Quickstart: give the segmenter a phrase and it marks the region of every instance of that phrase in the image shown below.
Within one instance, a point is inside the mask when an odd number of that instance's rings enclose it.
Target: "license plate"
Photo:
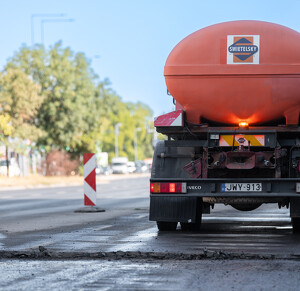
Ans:
[[[261,192],[262,190],[262,183],[223,183],[221,186],[221,192]]]

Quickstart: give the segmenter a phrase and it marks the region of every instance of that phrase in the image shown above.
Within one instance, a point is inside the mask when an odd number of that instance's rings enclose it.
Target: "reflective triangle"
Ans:
[[[95,192],[96,190],[96,178],[95,169],[93,169],[88,176],[84,179],[91,187]]]
[[[84,153],[84,164],[85,164],[92,158],[94,154],[92,153]]]
[[[95,205],[84,193],[84,205],[87,206],[95,206]]]

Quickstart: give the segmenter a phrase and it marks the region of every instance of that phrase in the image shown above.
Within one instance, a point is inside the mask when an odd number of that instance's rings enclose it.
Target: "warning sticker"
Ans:
[[[248,145],[253,146],[264,146],[265,144],[265,136],[263,135],[221,135],[220,138],[219,142],[219,146],[237,146],[241,145],[248,146]]]

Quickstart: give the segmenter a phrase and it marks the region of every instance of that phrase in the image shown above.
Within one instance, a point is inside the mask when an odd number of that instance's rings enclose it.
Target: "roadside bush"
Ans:
[[[77,175],[80,162],[78,157],[73,158],[70,154],[64,151],[60,150],[54,150],[56,151],[51,151],[47,156],[45,163],[46,171],[46,175],[49,176],[64,176]]]

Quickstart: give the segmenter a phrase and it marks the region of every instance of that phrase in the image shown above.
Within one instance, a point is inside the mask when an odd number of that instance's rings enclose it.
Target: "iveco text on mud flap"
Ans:
[[[249,211],[258,207],[263,203],[276,203],[280,207],[289,207],[293,230],[300,233],[300,130],[299,123],[300,101],[300,34],[286,27],[261,21],[235,21],[214,25],[197,31],[180,42],[171,52],[166,62],[164,72],[167,88],[175,101],[175,111],[160,116],[153,121],[157,131],[167,136],[167,140],[158,142],[154,152],[150,184],[150,220],[156,221],[159,230],[175,230],[179,221],[182,230],[200,230],[203,213],[209,213],[216,203],[222,203],[243,211]],[[284,35],[286,40],[278,43],[278,35]]]

